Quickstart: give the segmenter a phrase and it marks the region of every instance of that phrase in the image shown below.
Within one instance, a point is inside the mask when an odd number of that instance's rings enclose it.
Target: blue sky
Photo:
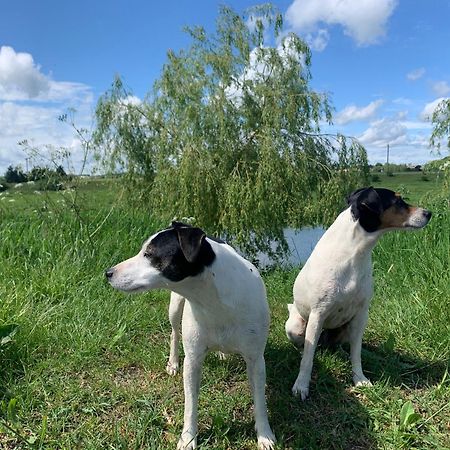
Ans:
[[[25,139],[37,146],[49,145],[69,147],[75,156],[79,155],[79,145],[68,126],[57,121],[57,117],[69,107],[77,108],[76,120],[81,125],[90,126],[97,99],[109,86],[115,74],[120,74],[136,97],[142,98],[159,75],[168,49],[178,50],[189,45],[189,39],[182,30],[184,25],[202,25],[212,32],[220,1],[176,1],[155,2],[140,0],[108,0],[61,2],[47,0],[2,2],[0,13],[0,173],[11,163],[24,165],[25,155],[16,142]],[[391,145],[391,160],[399,162],[421,163],[437,156],[431,154],[427,144],[431,128],[427,119],[439,99],[450,96],[450,0],[290,0],[272,2],[285,15],[285,29],[296,32],[310,43],[313,51],[312,70],[314,90],[330,93],[335,110],[333,132],[342,132],[359,138],[367,148],[370,162],[384,161],[387,143]],[[224,2],[238,11],[242,11],[256,2],[243,0]]]

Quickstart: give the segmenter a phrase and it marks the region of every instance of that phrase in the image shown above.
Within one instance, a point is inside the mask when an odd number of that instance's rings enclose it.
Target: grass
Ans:
[[[417,202],[425,197],[435,194],[441,187],[443,182],[442,173],[405,172],[401,173],[393,173],[391,177],[383,173],[372,174],[379,178],[379,181],[372,182],[373,186],[378,187],[383,187],[394,190],[401,193],[404,197],[408,198],[411,202]]]
[[[117,187],[110,181],[95,181],[96,187],[87,182],[75,193],[52,193],[47,197],[30,192],[11,190],[6,201],[0,201],[0,325],[17,324],[10,342],[0,341],[0,449],[34,448],[57,449],[174,449],[182,427],[183,395],[181,375],[171,378],[165,373],[170,327],[167,317],[168,293],[160,291],[128,297],[105,285],[103,271],[112,264],[134,254],[145,237],[161,225],[153,220],[149,211],[131,211],[117,199]],[[310,399],[303,404],[289,393],[297,374],[300,355],[288,342],[283,332],[293,283],[298,270],[273,270],[264,274],[272,315],[271,331],[266,351],[268,404],[271,424],[279,442],[278,449],[425,449],[450,448],[450,394],[449,359],[450,325],[449,214],[448,199],[438,201],[433,193],[422,194],[422,203],[435,213],[427,229],[412,233],[392,233],[383,238],[374,254],[375,293],[363,345],[363,367],[375,385],[371,388],[353,389],[347,349],[319,350],[315,359]],[[256,449],[251,399],[243,361],[235,355],[222,362],[212,353],[205,362],[199,408],[199,443],[202,449]],[[383,181],[402,182],[414,195],[417,185],[436,186],[419,180],[409,185],[398,176]],[[83,207],[74,209],[73,200]]]

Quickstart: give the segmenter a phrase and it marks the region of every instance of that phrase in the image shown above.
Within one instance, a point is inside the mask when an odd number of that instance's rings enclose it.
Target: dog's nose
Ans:
[[[424,210],[424,213],[423,213],[427,220],[431,220],[430,219],[432,215],[432,212],[428,210]]]
[[[113,276],[114,270],[110,268],[111,269],[107,269],[105,272],[105,275],[107,279],[109,279]]]

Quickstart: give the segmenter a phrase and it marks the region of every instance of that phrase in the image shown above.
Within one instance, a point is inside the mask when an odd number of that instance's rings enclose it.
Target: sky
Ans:
[[[98,97],[110,87],[115,75],[120,75],[133,95],[142,99],[159,76],[169,49],[176,51],[189,46],[190,40],[183,30],[184,26],[202,25],[212,33],[220,5],[225,3],[239,13],[258,2],[244,0],[234,1],[196,0],[187,1],[109,0],[81,0],[66,2],[51,0],[16,0],[0,2],[0,174],[11,164],[21,164],[25,169],[27,155],[18,143],[26,139],[29,146],[48,150],[64,148],[72,152],[73,161],[78,168],[81,157],[79,142],[70,126],[58,120],[58,116],[74,108],[76,125],[90,129],[94,126],[93,115]],[[385,162],[387,144],[390,144],[390,161],[417,164],[439,157],[427,146],[431,130],[429,118],[438,102],[450,95],[450,0],[281,0],[272,2],[284,16],[285,31],[293,31],[308,42],[312,50],[311,86],[315,91],[328,93],[334,108],[333,126],[323,128],[327,132],[339,132],[358,138],[367,150],[370,163]]]

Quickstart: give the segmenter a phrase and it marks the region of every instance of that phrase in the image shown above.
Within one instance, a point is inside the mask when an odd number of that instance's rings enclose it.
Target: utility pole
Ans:
[[[386,169],[386,173],[389,173],[389,150],[390,152],[389,144],[387,144],[387,154]]]

